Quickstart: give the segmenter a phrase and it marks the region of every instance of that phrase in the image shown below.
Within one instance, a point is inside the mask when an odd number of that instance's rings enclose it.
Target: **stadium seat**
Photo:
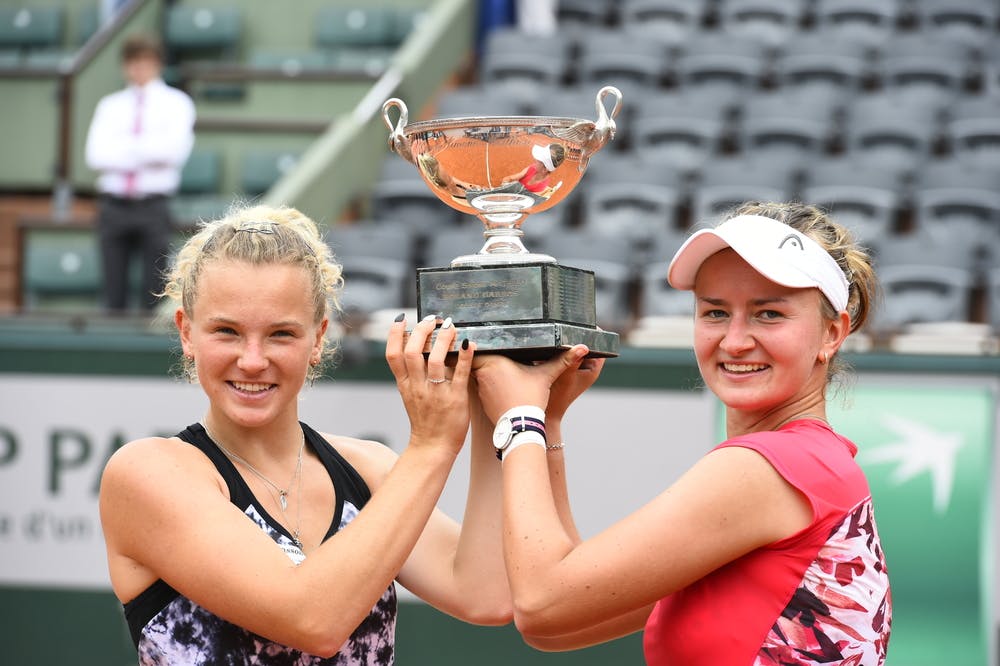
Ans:
[[[976,245],[980,257],[1000,241],[1000,192],[997,187],[978,185],[971,181],[965,184],[929,184],[915,187],[913,194],[914,219],[916,227],[937,235],[939,239],[967,238]]]
[[[438,99],[434,115],[438,118],[445,118],[490,115],[505,116],[526,115],[529,111],[524,102],[516,97],[506,94],[504,90],[495,87],[467,84],[448,89],[442,93]],[[547,113],[544,115],[560,115]]]
[[[414,230],[401,226],[388,227],[380,226],[369,221],[358,222],[332,225],[327,232],[326,241],[338,258],[348,256],[362,257],[367,256],[384,258],[409,264],[414,264],[416,256],[416,248],[415,244],[416,234]]]
[[[353,6],[333,6],[323,7],[316,13],[315,42],[317,46],[334,49],[346,47],[378,47],[392,45],[397,36],[392,9],[378,6],[369,6],[363,3],[358,3]]]
[[[820,99],[836,112],[841,112],[851,99],[864,90],[870,80],[873,64],[872,57],[855,43],[833,33],[813,30],[799,32],[789,38],[775,56],[772,67],[775,86],[778,90],[795,91],[802,96]]]
[[[1000,170],[1000,117],[983,117],[978,118],[955,119],[946,124],[944,130],[945,138],[950,144],[954,156],[976,167],[996,171]]]
[[[101,288],[101,267],[97,237],[92,229],[30,229],[25,231],[23,250],[22,278],[22,302],[25,310],[32,311],[51,309],[93,309],[98,307]]]
[[[869,48],[876,48],[893,34],[897,30],[901,12],[900,2],[896,0],[815,0],[813,14],[816,29],[837,35]]]
[[[965,91],[972,74],[971,59],[966,46],[957,43],[945,41],[923,33],[908,33],[900,35],[895,35],[880,46],[880,54],[875,71],[883,89],[892,94],[898,95],[909,104],[944,108]]]
[[[631,152],[646,163],[669,168],[695,178],[706,161],[721,153],[727,134],[726,123],[711,117],[696,118],[666,115],[641,115],[635,119],[631,133]]]
[[[670,286],[667,280],[667,271],[670,262],[676,252],[687,238],[689,234],[678,230],[669,230],[656,236],[652,241],[644,261],[639,270],[639,305],[638,316],[642,318],[687,315],[694,313],[694,298],[690,292],[677,290]]]
[[[480,65],[480,83],[486,85],[499,83],[504,84],[523,82],[529,85],[545,88],[557,87],[564,83],[566,72],[566,61],[547,57],[540,57],[534,53],[518,50],[508,51],[504,50],[485,54]]]
[[[757,184],[739,183],[721,183],[717,184],[698,185],[692,194],[691,215],[691,228],[701,228],[705,226],[712,226],[731,210],[748,201],[784,201],[787,197],[786,191],[776,187]]]
[[[658,40],[670,49],[675,56],[691,38],[702,29],[707,13],[708,3],[689,0],[622,0],[619,11],[621,28],[628,34],[646,34]]]
[[[39,49],[55,49],[62,45],[64,10],[62,6],[46,6],[32,5],[0,7],[0,49],[16,49],[20,50]]]
[[[754,94],[764,83],[769,71],[768,53],[766,47],[758,41],[743,37],[726,35],[717,31],[706,30],[701,33],[694,35],[674,62],[673,69],[675,81],[680,88],[690,87],[717,86],[729,91],[735,96]]]
[[[221,157],[219,152],[214,150],[195,148],[190,155],[181,172],[181,179],[177,194],[171,200],[171,209],[177,221],[183,225],[189,226],[201,220],[215,219],[225,213],[231,202],[231,198],[222,194],[221,190],[222,176]]]
[[[696,227],[717,222],[720,215],[739,204],[750,200],[773,201],[784,201],[793,197],[799,176],[798,171],[787,163],[775,163],[765,159],[759,159],[751,155],[724,157],[706,161],[694,186],[691,197],[691,218],[687,226]]]
[[[850,229],[861,243],[876,253],[888,236],[896,231],[897,222],[902,204],[899,190],[863,184],[833,184],[827,185],[818,184],[802,187],[801,198],[804,203],[815,205],[827,210],[837,222]]]
[[[799,116],[774,114],[775,115],[746,115],[741,123],[737,124],[735,142],[743,153],[751,154],[760,160],[782,162],[800,172],[807,163],[823,157],[829,150],[832,137],[831,123],[820,119]]]
[[[992,0],[914,0],[912,4],[916,22],[922,31],[935,37],[953,42],[981,52],[991,40],[995,40],[997,22],[1000,17],[1000,6]]]
[[[353,4],[323,7],[317,10],[313,43],[316,48],[326,52],[329,64],[340,71],[364,72],[371,76],[376,76],[386,69],[394,51],[402,39],[398,16],[394,8],[357,3]]]
[[[573,42],[565,33],[546,34],[528,33],[516,26],[499,26],[491,30],[484,36],[481,55],[481,60],[489,60],[494,54],[513,51],[534,54],[540,58],[553,59],[566,63],[573,48]]]
[[[879,264],[878,275],[885,296],[881,310],[877,312],[872,326],[878,331],[897,331],[908,324],[924,322],[966,322],[970,320],[972,289],[974,285],[974,273],[969,269],[921,264]]]
[[[594,183],[582,193],[582,227],[598,235],[611,235],[623,237],[639,248],[647,244],[656,236],[664,234],[676,225],[677,211],[682,193],[675,187],[664,184],[616,182],[598,182]]]
[[[476,219],[470,216],[466,223],[449,229],[445,232],[436,234],[432,233],[427,239],[424,251],[418,259],[418,267],[445,267],[450,265],[452,260],[460,256],[476,254],[483,246],[485,242],[483,225]],[[535,238],[529,224],[524,227],[525,235],[523,241],[529,252],[541,252],[541,243],[535,243]]]
[[[282,177],[297,166],[300,155],[298,151],[284,150],[249,150],[244,153],[239,176],[240,189],[244,194],[252,197],[262,194],[268,190]]]
[[[410,264],[381,257],[344,255],[338,259],[343,271],[344,287],[339,296],[340,305],[343,312],[351,316],[366,315],[376,311],[391,308],[403,309],[415,302],[415,297],[410,293],[414,288],[414,276]]]
[[[532,106],[531,112],[538,115],[546,116],[576,118],[586,120],[596,120],[597,116],[596,104],[597,100],[597,94],[601,86],[588,83],[560,87],[549,92]],[[604,150],[614,150],[627,131],[625,127],[619,124],[616,131],[614,144],[606,146]],[[615,124],[622,123],[620,114]],[[624,103],[621,113],[626,112]]]
[[[898,98],[882,106],[871,106],[864,109],[857,99],[848,110],[844,126],[844,144],[846,156],[882,168],[916,171],[922,163],[934,156],[940,136],[940,126],[937,120],[924,109],[915,108]]]
[[[610,0],[556,0],[556,18],[561,28],[567,28],[573,30],[600,27],[611,24],[614,19],[614,3]]]
[[[625,238],[595,234],[591,231],[577,230],[551,239],[551,243],[541,244],[540,249],[557,258],[559,264],[593,271],[595,275],[596,307],[598,325],[608,330],[619,330],[626,327],[632,318],[631,295],[637,254],[632,245]]]
[[[165,44],[169,50],[176,52],[181,58],[202,57],[212,58],[222,56],[231,59],[235,58],[243,34],[242,9],[237,6],[219,7],[174,4],[168,7],[165,18],[164,33]]]
[[[417,232],[426,236],[441,232],[441,225],[455,225],[461,217],[472,217],[460,213],[441,201],[431,190],[421,177],[417,168],[399,156],[391,154],[384,161],[378,177],[371,190],[372,218],[380,222],[401,223],[415,228]]]
[[[643,267],[639,276],[639,297],[638,316],[643,319],[657,317],[692,316],[694,312],[695,301],[691,292],[678,290],[669,285],[667,279],[668,261],[649,264]]]
[[[423,7],[394,7],[393,10],[391,43],[401,45],[409,36],[414,30],[418,29],[421,23],[425,20],[428,9]]]
[[[800,30],[806,14],[807,4],[797,0],[720,0],[717,12],[720,29],[730,34],[748,37],[762,42],[772,49],[779,49],[789,38]]]
[[[574,65],[575,79],[579,84],[597,86],[612,84],[622,90],[624,96],[633,96],[633,92],[642,89],[654,89],[662,86],[666,78],[668,58],[666,47],[658,41],[639,32],[625,37],[620,30],[610,30],[610,39],[600,39],[594,31],[589,33],[581,48],[581,52]]]
[[[82,6],[77,10],[76,15],[75,27],[73,30],[73,44],[77,46],[81,46],[87,42],[100,28],[100,7],[96,4],[86,6]]]
[[[415,304],[414,287],[415,247],[416,232],[401,225],[390,227],[367,223],[357,223],[331,226],[325,239],[335,254],[335,260],[343,266],[345,284],[340,299],[342,308],[347,312],[367,314],[380,309],[409,307]]]
[[[918,229],[907,232],[893,234],[886,238],[880,249],[875,268],[880,271],[884,266],[907,265],[917,265],[925,268],[932,267],[957,268],[968,271],[975,267],[978,248],[976,239],[954,234],[939,235],[934,229]]]

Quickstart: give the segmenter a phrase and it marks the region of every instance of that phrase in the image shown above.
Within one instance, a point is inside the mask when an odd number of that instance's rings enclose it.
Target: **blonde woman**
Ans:
[[[445,365],[446,351],[456,342],[455,328],[431,318],[414,324],[408,337],[402,314],[389,331],[386,354],[412,425],[408,445],[399,456],[381,444],[317,431],[298,420],[299,393],[327,353],[325,335],[341,281],[340,270],[311,220],[292,208],[255,207],[236,210],[225,218],[205,224],[181,250],[164,292],[176,305],[175,321],[187,367],[206,393],[209,405],[203,417],[171,438],[151,437],[130,442],[112,457],[103,475],[99,499],[112,585],[123,607],[142,664],[286,663],[291,664],[393,664],[397,581],[443,612],[480,625],[508,623],[512,611],[499,542],[499,503],[471,496],[462,527],[434,508],[469,426],[468,382],[474,345],[462,343],[453,369]],[[499,494],[499,473],[488,450],[472,454],[472,480],[481,488]],[[441,325],[428,360],[421,354],[432,330]]]

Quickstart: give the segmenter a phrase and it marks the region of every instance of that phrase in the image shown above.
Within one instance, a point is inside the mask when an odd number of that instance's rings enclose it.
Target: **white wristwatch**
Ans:
[[[514,407],[504,413],[498,420],[493,433],[493,443],[498,459],[502,459],[504,452],[508,450],[516,437],[519,443],[535,442],[544,446],[546,442],[545,432],[544,413],[542,409],[532,406]]]

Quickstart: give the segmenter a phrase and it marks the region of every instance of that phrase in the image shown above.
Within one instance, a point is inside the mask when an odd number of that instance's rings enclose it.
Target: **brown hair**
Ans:
[[[756,215],[771,218],[786,224],[811,238],[830,254],[844,273],[847,279],[849,290],[846,310],[850,317],[850,333],[862,329],[868,321],[881,297],[881,289],[874,269],[869,251],[858,243],[849,229],[837,223],[823,210],[815,206],[796,202],[768,202],[750,201],[739,206],[726,217],[741,215]],[[831,319],[838,315],[825,296],[822,300],[824,317]],[[832,376],[845,367],[844,363],[831,359],[828,375]]]
[[[150,57],[162,62],[163,60],[163,50],[161,42],[153,36],[142,34],[129,36],[123,43],[120,52],[121,61],[127,63],[145,57]]]

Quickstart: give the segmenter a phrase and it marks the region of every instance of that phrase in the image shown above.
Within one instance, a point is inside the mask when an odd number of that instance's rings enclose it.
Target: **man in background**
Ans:
[[[137,255],[142,263],[142,298],[139,306],[148,313],[157,301],[155,294],[160,293],[173,225],[168,199],[177,191],[181,172],[194,143],[195,107],[189,95],[165,84],[161,77],[163,57],[161,44],[153,38],[139,35],[128,38],[122,46],[121,59],[126,88],[102,97],[97,106],[88,133],[85,153],[88,166],[98,172],[97,189],[100,194],[97,223],[103,266],[105,306],[110,313],[123,313],[128,307],[130,261]]]

